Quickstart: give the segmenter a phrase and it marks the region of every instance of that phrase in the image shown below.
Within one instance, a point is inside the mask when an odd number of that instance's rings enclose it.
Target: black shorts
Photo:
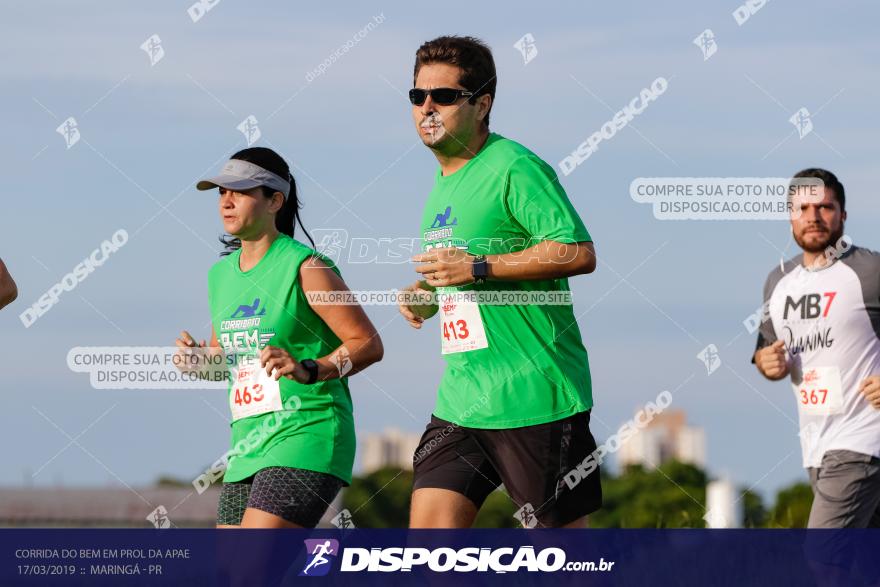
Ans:
[[[577,470],[597,448],[589,428],[590,412],[586,411],[554,422],[510,429],[479,429],[463,427],[433,416],[422,437],[414,455],[414,490],[425,488],[439,488],[454,491],[467,497],[479,508],[489,494],[501,484],[518,509],[523,508],[537,518],[537,527],[559,527],[595,511],[603,504],[598,466],[593,462],[588,475],[577,474]]]
[[[246,508],[253,508],[275,515],[304,528],[314,528],[338,493],[344,483],[341,479],[329,474],[303,469],[284,467],[268,467],[260,470],[250,478],[237,482],[223,483],[218,505],[218,516],[217,523],[221,525],[240,525]]]

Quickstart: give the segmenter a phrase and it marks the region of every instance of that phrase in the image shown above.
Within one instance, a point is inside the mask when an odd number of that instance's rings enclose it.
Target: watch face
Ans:
[[[474,262],[473,270],[473,274],[476,279],[484,279],[487,275],[487,270],[488,268],[486,258],[482,258]]]
[[[309,372],[309,382],[312,383],[317,379],[318,371],[318,365],[314,360],[310,359],[306,359],[301,362],[302,366]]]

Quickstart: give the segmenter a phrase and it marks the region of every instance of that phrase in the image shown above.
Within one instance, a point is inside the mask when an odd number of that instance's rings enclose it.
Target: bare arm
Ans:
[[[594,246],[592,242],[563,243],[547,240],[523,250],[511,253],[487,256],[489,280],[513,281],[553,279],[591,273],[596,269],[596,259]],[[427,284],[435,287],[464,285],[472,282],[473,263],[475,256],[455,247],[435,249],[412,258],[421,265],[416,266],[416,271],[425,277]]]
[[[1,309],[11,303],[17,298],[18,294],[17,286],[2,260],[0,260],[0,309]]]
[[[276,377],[287,376],[303,383],[309,376],[298,359],[312,358],[318,364],[318,381],[351,376],[383,358],[384,348],[378,333],[360,305],[324,304],[310,300],[310,305],[315,312],[328,326],[341,341],[341,345],[323,357],[307,357],[291,358],[286,350],[267,346],[260,356],[269,374],[275,369]],[[350,292],[344,281],[321,260],[314,258],[302,264],[299,275],[303,290],[306,294],[324,292]]]
[[[345,354],[350,362],[350,370],[343,375],[352,375],[381,360],[384,354],[384,347],[377,331],[360,305],[334,305],[316,304],[311,307],[342,342],[340,346],[325,357],[315,359],[319,367],[318,380],[324,380],[342,376],[340,360]],[[301,265],[300,274],[301,282],[305,292],[326,291],[346,292],[350,291],[340,276],[319,259],[313,259]]]
[[[489,280],[535,280],[560,278],[592,273],[596,267],[595,245],[591,242],[563,243],[552,241],[544,241],[520,252],[487,256],[489,267]]]

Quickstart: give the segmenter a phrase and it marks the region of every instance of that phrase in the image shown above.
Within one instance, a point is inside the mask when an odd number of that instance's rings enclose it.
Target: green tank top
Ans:
[[[267,344],[285,349],[297,360],[326,356],[342,343],[309,305],[299,280],[300,265],[310,257],[318,256],[338,274],[338,270],[330,260],[288,236],[280,234],[260,261],[250,271],[240,269],[240,249],[220,260],[208,272],[209,302],[213,326],[218,340],[228,354],[227,366],[232,374],[240,361],[253,360]],[[301,468],[331,474],[350,484],[356,442],[347,377],[306,385],[282,377],[279,381],[280,401],[278,409],[235,419],[231,423],[231,450],[223,482],[242,481],[265,467],[279,466]],[[256,395],[250,390],[243,388],[231,376],[228,393],[231,410],[250,403]]]

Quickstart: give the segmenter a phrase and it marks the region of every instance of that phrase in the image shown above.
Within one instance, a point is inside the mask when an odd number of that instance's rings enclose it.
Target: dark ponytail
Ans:
[[[315,243],[303,225],[300,212],[302,205],[298,198],[296,184],[288,165],[281,156],[271,149],[263,147],[254,147],[242,150],[232,155],[231,159],[242,160],[255,164],[283,178],[287,178],[290,183],[290,191],[281,208],[276,214],[275,223],[278,232],[294,237],[297,222],[298,223],[314,249]],[[241,247],[240,239],[229,235],[223,235],[219,238],[225,249],[220,256],[228,255]],[[271,198],[275,190],[262,185],[262,190],[265,197]]]

